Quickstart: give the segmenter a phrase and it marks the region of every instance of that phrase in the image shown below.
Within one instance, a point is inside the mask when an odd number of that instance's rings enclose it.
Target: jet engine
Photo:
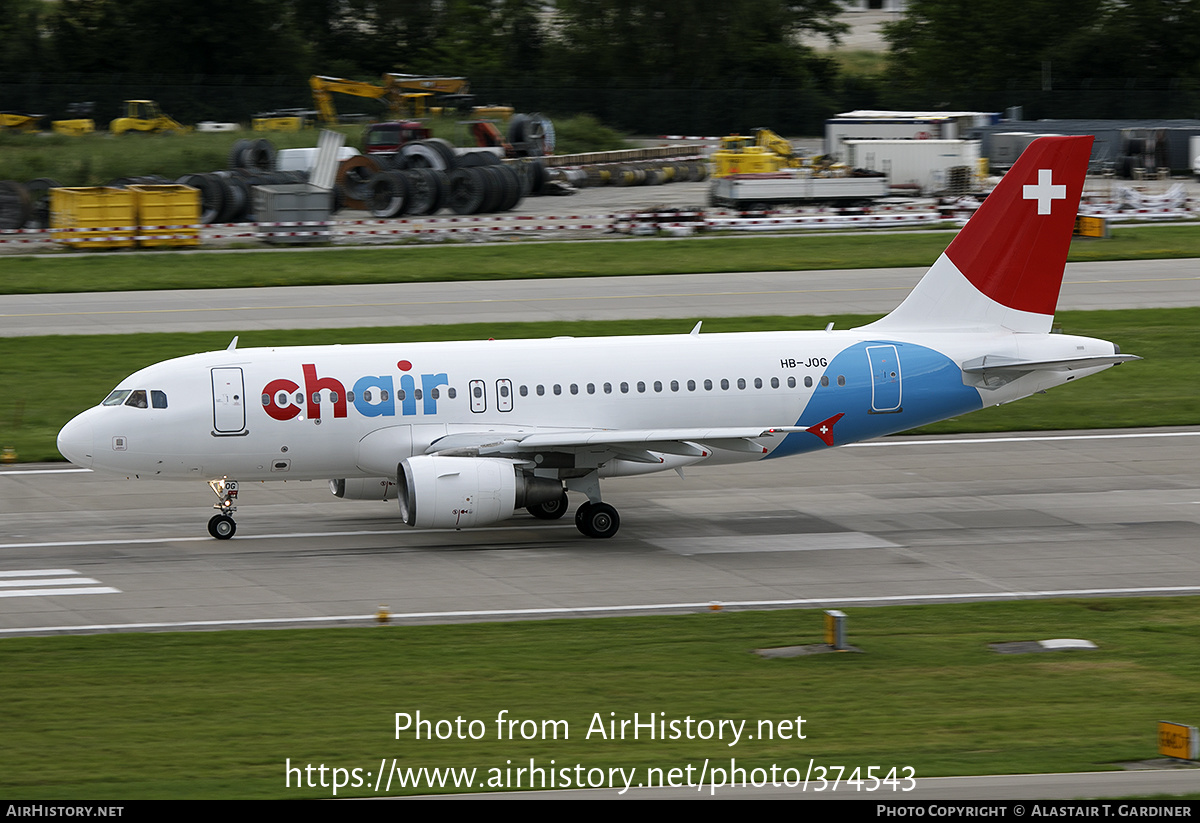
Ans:
[[[379,500],[383,501],[395,499],[398,493],[396,484],[386,478],[349,478],[345,479],[333,479],[329,481],[330,490],[337,498],[360,500]]]
[[[460,528],[485,525],[512,517],[516,509],[559,500],[564,493],[560,480],[527,474],[514,461],[496,458],[459,457],[420,455],[400,461],[397,470],[398,499],[401,515],[407,525],[419,528]]]

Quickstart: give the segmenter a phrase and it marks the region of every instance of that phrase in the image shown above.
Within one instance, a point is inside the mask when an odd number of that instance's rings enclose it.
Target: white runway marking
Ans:
[[[98,585],[100,581],[82,576],[70,569],[0,570],[0,598],[25,597],[64,596],[84,594],[111,594],[120,593],[120,589]]]

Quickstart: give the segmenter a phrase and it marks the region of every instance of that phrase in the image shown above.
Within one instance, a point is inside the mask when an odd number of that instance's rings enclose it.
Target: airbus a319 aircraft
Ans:
[[[560,518],[569,508],[567,491],[584,496],[574,516],[579,532],[593,538],[610,538],[619,530],[619,513],[601,498],[601,479],[789,456],[885,435],[1022,398],[1133,359],[1111,342],[1050,332],[1093,138],[1048,137],[1035,140],[900,306],[879,321],[855,329],[729,334],[684,333],[679,335],[236,349],[191,355],[146,367],[123,380],[103,402],[72,419],[59,433],[58,450],[76,465],[143,478],[206,479],[219,497],[208,530],[218,540],[233,537],[239,480],[329,480],[334,495],[350,499],[395,499],[404,523],[422,530],[479,527],[505,520],[523,508],[538,519]]]

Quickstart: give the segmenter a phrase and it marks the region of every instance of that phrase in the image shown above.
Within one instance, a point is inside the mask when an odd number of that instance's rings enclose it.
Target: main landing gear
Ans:
[[[212,516],[208,523],[208,531],[211,536],[220,540],[226,540],[232,538],[236,532],[236,524],[231,514],[237,509],[234,503],[238,495],[238,484],[237,480],[221,479],[209,481],[210,487],[220,500],[213,506],[219,512]]]
[[[554,500],[532,506],[527,507],[527,511],[536,518],[546,520],[556,520],[562,518],[569,508],[569,504],[566,492],[564,490],[560,497]]]
[[[596,538],[609,538],[617,533],[620,523],[620,518],[615,508],[605,503],[585,501],[576,511],[575,524],[579,531],[586,536]],[[556,520],[562,518],[569,509],[569,503],[565,490],[558,499],[527,507],[527,511],[536,518],[546,520]]]
[[[589,501],[584,503],[577,509],[575,520],[577,529],[586,536],[596,538],[609,538],[616,534],[620,525],[620,518],[615,508],[608,504],[601,502],[594,503]]]

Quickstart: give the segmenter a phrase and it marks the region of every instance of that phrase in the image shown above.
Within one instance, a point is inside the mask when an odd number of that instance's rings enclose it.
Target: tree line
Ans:
[[[677,0],[652,4],[633,0],[208,0],[0,0],[0,109],[58,106],[63,100],[101,98],[110,109],[123,96],[158,96],[182,118],[244,119],[259,108],[307,105],[306,79],[311,73],[372,80],[389,71],[465,75],[487,100],[564,113],[589,112],[627,130],[686,130],[711,133],[767,125],[782,131],[814,133],[831,113],[852,108],[996,109],[1023,104],[1028,116],[1197,116],[1200,95],[1200,0],[909,0],[908,13],[885,28],[890,51],[875,73],[847,72],[823,47],[843,33],[840,0]],[[179,89],[176,103],[163,89]]]

